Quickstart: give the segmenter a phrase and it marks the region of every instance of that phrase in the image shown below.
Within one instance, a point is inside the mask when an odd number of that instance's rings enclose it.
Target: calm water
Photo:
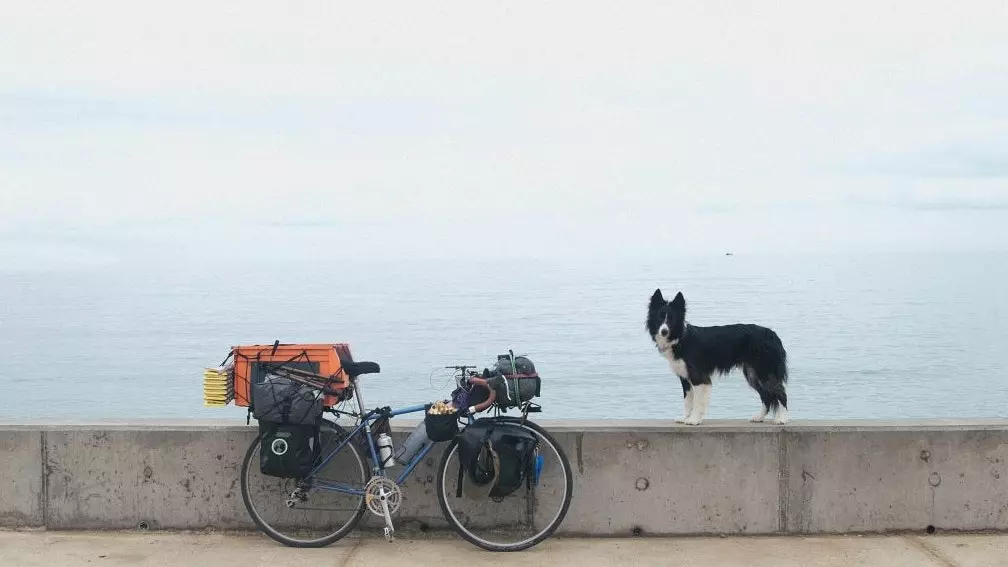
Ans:
[[[244,410],[203,408],[201,368],[218,364],[232,344],[284,342],[349,342],[356,358],[379,361],[383,373],[363,378],[367,403],[411,404],[446,397],[452,388],[441,366],[458,363],[486,365],[509,348],[532,357],[543,377],[543,418],[675,417],[681,413],[681,388],[652,346],[643,325],[647,300],[655,287],[684,290],[693,324],[757,321],[774,327],[783,338],[791,360],[790,404],[793,418],[952,418],[1008,416],[1008,383],[1002,357],[1008,337],[1008,254],[905,254],[787,257],[719,256],[668,261],[489,263],[361,263],[349,274],[334,263],[320,267],[245,264],[213,268],[123,266],[104,270],[0,274],[0,346],[5,358],[0,370],[0,418],[56,418],[85,419],[230,417],[244,423]],[[748,418],[760,405],[737,372],[714,386],[711,418]]]

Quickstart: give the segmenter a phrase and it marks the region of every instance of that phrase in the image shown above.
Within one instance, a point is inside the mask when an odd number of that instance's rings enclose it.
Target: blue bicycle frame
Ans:
[[[363,487],[357,488],[342,484],[329,482],[322,479],[313,479],[313,475],[326,466],[343,447],[363,431],[372,459],[372,463],[376,463],[372,472],[378,475],[385,476],[385,465],[380,462],[370,424],[374,421],[384,417],[391,418],[395,416],[426,411],[426,405],[416,405],[399,409],[383,411],[378,409],[372,410],[364,415],[359,425],[309,473],[308,478],[312,478],[311,487],[354,495],[364,495]],[[415,456],[405,467],[396,480],[396,484],[401,486],[420,462],[435,447],[433,442]],[[359,387],[355,387],[355,395],[362,412],[364,406],[361,396]]]

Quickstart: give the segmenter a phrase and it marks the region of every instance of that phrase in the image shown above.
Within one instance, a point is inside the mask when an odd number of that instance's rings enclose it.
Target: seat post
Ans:
[[[359,381],[354,377],[350,377],[351,384],[354,389],[354,394],[359,407],[359,411],[362,415],[366,413],[366,409],[363,400],[361,392],[361,387]],[[370,431],[370,427],[367,423],[366,426],[367,430]]]

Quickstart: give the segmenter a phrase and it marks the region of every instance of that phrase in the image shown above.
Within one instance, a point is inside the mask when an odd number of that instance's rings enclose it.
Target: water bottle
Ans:
[[[408,465],[420,452],[433,443],[427,436],[425,423],[422,420],[402,445],[395,456],[395,460],[400,464],[404,466]]]
[[[378,455],[381,462],[382,466],[386,467],[395,464],[392,458],[393,452],[393,443],[391,437],[386,433],[381,433],[377,438],[376,443],[378,450]]]

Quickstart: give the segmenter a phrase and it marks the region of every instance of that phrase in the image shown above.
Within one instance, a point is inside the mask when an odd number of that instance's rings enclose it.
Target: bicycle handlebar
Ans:
[[[488,380],[486,379],[475,377],[468,377],[467,379],[470,384],[476,385],[480,385],[487,388],[489,392],[488,398],[483,402],[469,408],[469,413],[473,414],[481,412],[487,409],[495,403],[497,394],[495,388],[491,387]]]

